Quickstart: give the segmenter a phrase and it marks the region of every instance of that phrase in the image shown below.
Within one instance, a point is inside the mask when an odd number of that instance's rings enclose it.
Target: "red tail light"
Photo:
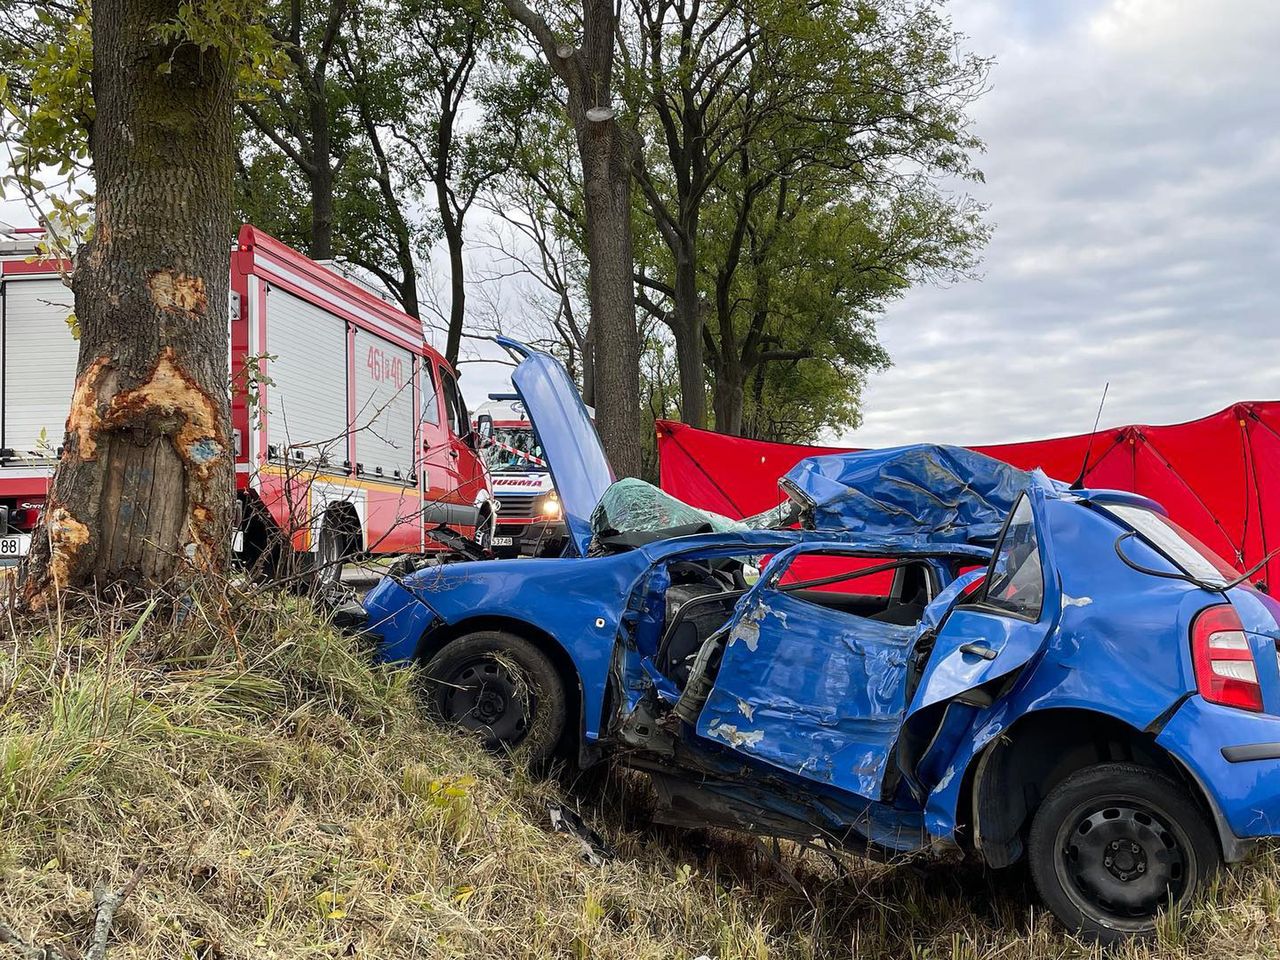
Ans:
[[[1259,712],[1263,709],[1261,689],[1250,644],[1238,615],[1230,603],[1206,608],[1198,614],[1191,627],[1191,637],[1194,667],[1199,692],[1208,702]]]

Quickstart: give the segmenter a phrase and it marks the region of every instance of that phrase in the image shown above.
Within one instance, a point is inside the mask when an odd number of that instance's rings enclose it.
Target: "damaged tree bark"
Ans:
[[[179,16],[180,0],[98,0],[94,3],[92,83],[96,112],[89,139],[97,186],[96,221],[91,238],[77,254],[72,286],[81,334],[78,369],[63,451],[24,574],[23,597],[30,609],[44,608],[65,589],[119,584],[146,589],[223,566],[227,557],[233,486],[233,455],[229,433],[227,304],[233,168],[232,81],[225,59],[192,43],[159,41],[155,29]]]

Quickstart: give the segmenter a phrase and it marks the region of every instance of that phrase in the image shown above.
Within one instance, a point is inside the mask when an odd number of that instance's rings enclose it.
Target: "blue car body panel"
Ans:
[[[798,494],[812,513],[815,528],[875,534],[899,533],[906,529],[929,534],[933,540],[961,542],[995,537],[1011,507],[1030,482],[1029,473],[964,448],[940,445],[919,444],[857,453],[819,456],[802,459],[781,481],[785,489]]]
[[[779,580],[797,557],[809,554],[839,555],[866,551],[866,546],[837,541],[816,541],[796,545],[774,556],[756,586],[740,601],[727,627],[728,635],[716,683],[698,719],[697,732],[708,739],[726,742],[745,754],[808,779],[828,783],[868,799],[881,800],[885,775],[905,712],[908,658],[923,627],[890,624],[819,606],[779,589]],[[965,545],[949,549],[951,559],[987,560],[989,550]],[[932,556],[945,546],[897,547],[895,557]]]
[[[593,740],[598,734],[608,672],[623,610],[635,579],[648,567],[647,557],[638,552],[601,558],[517,559],[500,562],[503,576],[492,576],[497,560],[450,564],[421,571],[404,579],[402,586],[387,577],[365,599],[372,629],[384,636],[383,656],[402,661],[414,657],[421,634],[412,637],[373,625],[383,610],[399,608],[408,599],[429,612],[429,622],[455,627],[474,618],[525,625],[555,639],[573,661],[581,688],[586,737]]]
[[[571,659],[577,671],[583,700],[584,734],[590,740],[599,735],[605,691],[615,643],[637,581],[656,564],[685,553],[716,550],[724,554],[735,551],[747,555],[783,549],[804,535],[782,531],[700,535],[655,543],[634,551],[602,557],[550,559],[536,558],[458,563],[430,567],[399,580],[385,578],[365,598],[370,630],[383,638],[383,658],[404,661],[416,657],[423,629],[432,625],[455,627],[470,620],[505,621],[529,626],[554,639]],[[425,612],[414,614],[404,608],[415,604]]]
[[[368,621],[388,660],[412,660],[439,638],[457,636],[470,624],[511,625],[559,647],[573,667],[582,695],[582,735],[593,742],[653,708],[670,712],[685,692],[658,667],[673,563],[772,556],[758,583],[744,593],[714,640],[724,639],[717,670],[694,723],[679,725],[678,748],[698,755],[697,789],[805,821],[827,837],[845,827],[892,851],[956,837],[960,812],[986,749],[1025,722],[1067,711],[1095,713],[1154,739],[1199,783],[1216,817],[1225,850],[1234,857],[1241,839],[1280,834],[1280,603],[1245,586],[1211,588],[1180,578],[1173,562],[1140,536],[1119,540],[1129,529],[1107,505],[1124,504],[1164,512],[1145,498],[1112,491],[1071,491],[1037,473],[1023,473],[967,451],[925,446],[812,458],[789,473],[787,489],[802,502],[818,529],[708,533],[656,541],[626,552],[591,556],[590,514],[612,474],[570,380],[555,361],[522,348],[527,357],[514,376],[547,454],[579,557],[462,563],[427,568],[403,578],[385,578],[365,599]],[[915,625],[898,626],[817,605],[779,588],[779,578],[794,558],[809,552],[927,560],[940,588]],[[1230,602],[1240,617],[1256,664],[1264,714],[1208,704],[1198,695],[1190,648],[1191,625],[1204,608]],[[955,573],[986,561],[1007,514],[1024,494],[1031,505],[1041,579],[1035,615],[1015,615],[984,602],[984,572]],[[897,752],[906,731],[928,745],[908,770]],[[1222,748],[1259,746],[1261,759],[1228,758]],[[919,648],[928,655],[913,682],[907,668]],[[998,579],[1002,561],[998,552],[985,580]]]
[[[1208,703],[1197,695],[1187,700],[1164,727],[1157,741],[1181,761],[1214,800],[1220,814],[1236,837],[1253,838],[1280,835],[1280,759],[1264,759],[1229,761],[1224,754],[1224,748],[1245,745],[1270,744],[1280,748],[1280,717],[1239,710]]]

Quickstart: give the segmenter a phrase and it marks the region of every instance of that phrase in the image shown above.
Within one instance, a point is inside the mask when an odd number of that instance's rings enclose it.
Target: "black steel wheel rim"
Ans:
[[[1077,807],[1059,829],[1055,851],[1055,868],[1066,892],[1083,913],[1112,927],[1136,929],[1147,928],[1160,909],[1181,903],[1187,894],[1194,870],[1194,856],[1189,839],[1170,814],[1148,801],[1131,797],[1109,797],[1090,801]]]
[[[463,662],[447,676],[439,679],[438,700],[443,717],[469,730],[479,733],[489,745],[501,744],[514,747],[528,734],[536,708],[536,701],[529,683],[518,668],[495,657],[476,657]]]

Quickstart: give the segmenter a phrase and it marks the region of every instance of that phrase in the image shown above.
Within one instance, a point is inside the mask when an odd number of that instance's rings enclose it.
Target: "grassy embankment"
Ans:
[[[96,884],[120,887],[140,863],[146,873],[115,919],[111,957],[184,958],[420,957],[803,958],[1079,956],[1091,950],[1057,933],[1025,892],[1019,872],[995,879],[956,866],[857,866],[843,877],[822,857],[784,853],[781,868],[761,845],[742,837],[684,834],[648,825],[643,790],[623,785],[604,808],[583,811],[617,848],[618,858],[594,867],[580,860],[575,839],[548,831],[547,803],[563,799],[558,788],[513,771],[420,717],[410,672],[373,667],[352,642],[337,635],[294,599],[267,599],[230,617],[196,605],[182,624],[65,621],[5,636],[0,657],[0,919],[30,943],[62,945],[74,957],[90,940]],[[1187,924],[1165,924],[1158,942],[1118,952],[1127,957],[1280,957],[1280,861],[1269,859],[1230,874]]]

